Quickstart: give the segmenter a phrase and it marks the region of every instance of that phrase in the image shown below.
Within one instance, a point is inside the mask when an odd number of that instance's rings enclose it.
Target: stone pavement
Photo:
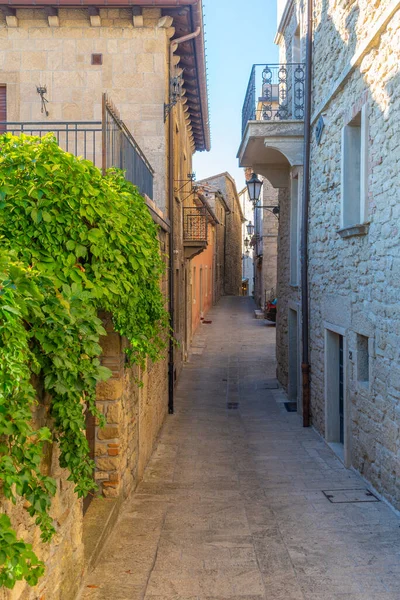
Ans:
[[[281,392],[272,389],[275,372],[274,353],[275,331],[253,317],[254,306],[250,299],[227,297],[207,316],[213,324],[203,325],[197,339],[196,353],[186,367],[177,389],[176,414],[168,417],[155,452],[137,491],[128,501],[95,571],[88,576],[82,591],[82,600],[262,600],[400,600],[400,520],[383,502],[331,503],[321,490],[365,489],[365,484],[354,472],[345,469],[319,437],[310,429],[303,429],[298,415],[285,411]]]

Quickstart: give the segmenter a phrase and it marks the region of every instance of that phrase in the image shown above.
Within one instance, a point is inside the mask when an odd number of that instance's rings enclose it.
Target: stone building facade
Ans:
[[[310,212],[309,261],[310,296],[310,332],[312,375],[311,397],[313,421],[316,427],[344,458],[345,464],[354,467],[396,507],[400,509],[400,482],[399,475],[400,453],[400,376],[398,298],[400,267],[400,238],[396,221],[399,213],[399,138],[397,134],[400,99],[398,90],[400,47],[400,4],[387,1],[374,2],[358,1],[333,12],[333,2],[317,2],[315,8],[313,103],[312,125],[313,129]],[[337,369],[343,369],[345,380],[342,393],[343,407],[337,408]],[[325,125],[319,144],[314,133],[321,116]],[[323,48],[330,44],[329,63],[322,68]],[[343,347],[343,361],[337,356]]]
[[[254,257],[255,273],[255,283],[254,296],[256,304],[260,309],[264,309],[267,301],[269,301],[277,295],[277,256],[279,215],[275,215],[272,211],[272,208],[261,208],[261,206],[278,207],[278,200],[279,192],[271,184],[267,178],[263,178],[263,184],[261,197],[259,203],[260,208],[254,208],[254,237],[252,243]]]
[[[400,102],[398,88],[400,6],[399,2],[357,0],[348,4],[332,0],[316,0],[313,7],[313,68],[312,85],[310,187],[308,250],[310,364],[311,368],[311,422],[347,467],[357,469],[370,485],[396,507],[400,509],[400,436],[399,432],[400,378],[399,336],[397,311],[400,247],[399,232],[396,224],[399,208],[398,136],[396,132]],[[296,104],[294,100],[292,118],[280,118],[261,126],[250,119],[242,142],[241,155],[244,162],[250,157],[249,138],[263,135],[266,144],[275,136],[275,145],[287,159],[291,184],[285,188],[291,196],[290,202],[279,199],[281,209],[278,254],[279,323],[278,328],[278,377],[290,393],[293,388],[293,376],[298,380],[299,356],[296,374],[291,351],[293,310],[297,310],[297,326],[302,318],[299,311],[300,287],[296,297],[286,270],[292,268],[293,215],[303,212],[302,182],[301,121],[294,118]],[[276,38],[280,51],[280,64],[299,63],[300,82],[289,78],[288,95],[292,84],[301,93],[304,81],[306,2],[289,0],[278,3],[278,32]],[[264,173],[275,186],[279,161],[260,152],[251,158],[254,163],[262,163]],[[284,216],[288,208],[293,213],[289,219]],[[294,191],[299,199],[293,204]],[[282,287],[283,279],[291,284]],[[297,346],[300,333],[297,328]]]
[[[235,181],[228,172],[206,178],[196,183],[200,186],[205,186],[215,191],[220,192],[229,210],[226,216],[226,229],[224,269],[224,294],[229,295],[240,295],[242,283],[242,225],[245,221],[236,187]]]
[[[254,296],[254,285],[255,279],[253,253],[250,248],[251,236],[248,232],[248,225],[254,222],[253,206],[249,198],[247,187],[245,187],[238,193],[240,202],[245,220],[242,225],[242,294],[246,296]]]
[[[85,157],[101,166],[102,151],[101,132],[103,92],[107,92],[120,113],[120,117],[154,170],[154,195],[146,200],[153,218],[160,226],[160,249],[168,265],[168,256],[173,255],[172,270],[167,268],[162,284],[168,302],[170,277],[173,277],[173,296],[178,309],[175,314],[174,331],[178,343],[173,352],[173,379],[177,380],[184,361],[188,343],[186,302],[188,281],[186,274],[188,266],[183,240],[182,185],[192,171],[192,154],[209,148],[208,112],[205,72],[205,59],[201,1],[177,4],[166,0],[159,9],[150,1],[123,0],[111,8],[102,0],[88,7],[75,8],[60,0],[58,8],[36,7],[35,2],[0,2],[0,101],[6,121],[15,123],[5,126],[9,131],[20,131],[22,123],[27,133],[56,130],[58,126],[74,128],[78,122],[85,122],[87,131],[76,136],[60,134],[59,145],[79,155],[85,150]],[[168,357],[156,364],[147,364],[145,371],[127,370],[124,364],[124,341],[113,331],[109,315],[103,315],[108,336],[103,341],[103,363],[111,368],[113,377],[98,388],[98,406],[106,418],[106,428],[100,429],[94,421],[88,421],[91,448],[96,464],[95,478],[103,498],[85,504],[85,517],[82,504],[67,481],[68,474],[58,467],[58,451],[55,445],[50,451],[46,469],[57,481],[58,490],[52,509],[57,534],[51,544],[41,545],[37,531],[20,506],[13,508],[1,499],[1,505],[11,517],[19,535],[32,542],[37,553],[46,563],[46,573],[34,590],[20,582],[13,591],[0,591],[3,600],[35,599],[71,600],[75,597],[84,571],[92,566],[118,514],[119,506],[140,480],[168,410]],[[174,97],[170,94],[173,81],[178,82],[179,94]],[[43,105],[37,87],[46,88]],[[192,39],[178,39],[194,32]],[[142,379],[142,388],[137,386],[137,377]]]

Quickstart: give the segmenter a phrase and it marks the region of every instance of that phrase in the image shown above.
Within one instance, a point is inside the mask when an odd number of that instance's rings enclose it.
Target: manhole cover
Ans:
[[[239,407],[239,403],[235,402],[228,402],[227,405],[227,409],[230,410],[237,410]]]
[[[297,412],[297,402],[284,402],[284,406],[285,406],[287,412]]]
[[[322,492],[331,503],[358,503],[381,502],[372,492],[367,489],[340,489],[338,490],[323,490]]]

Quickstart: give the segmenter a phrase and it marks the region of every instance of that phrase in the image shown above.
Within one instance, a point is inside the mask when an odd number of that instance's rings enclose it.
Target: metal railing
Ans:
[[[275,120],[304,120],[305,88],[305,66],[302,62],[292,64],[279,64],[271,65],[257,64],[253,65],[242,110],[242,136],[249,121],[256,120],[270,121]]]
[[[207,242],[208,224],[208,215],[206,207],[183,207],[183,236],[184,242]]]
[[[62,122],[0,122],[0,134],[8,132],[17,135],[23,134],[41,137],[49,133],[53,133],[60,147],[66,151],[89,160],[104,172],[108,168],[116,167],[124,170],[126,179],[136,186],[141,194],[146,194],[149,198],[153,199],[153,184],[154,172],[150,164],[142,151],[110,100],[104,95],[102,121]]]
[[[75,155],[91,161],[100,168],[102,167],[102,125],[101,121],[96,122],[90,121],[85,122],[0,122],[0,134],[8,132],[17,135],[24,134],[32,136],[37,136],[41,138],[48,133],[53,133],[56,138],[58,144],[62,149]]]
[[[116,167],[124,170],[126,179],[138,187],[141,194],[146,194],[149,198],[153,199],[153,187],[154,171],[147,159],[124,122],[121,119],[117,110],[108,97],[104,93],[103,98],[103,156],[102,160],[104,169],[112,167]]]

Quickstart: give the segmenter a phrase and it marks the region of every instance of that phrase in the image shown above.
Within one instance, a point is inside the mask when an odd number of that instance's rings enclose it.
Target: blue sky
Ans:
[[[203,0],[205,15],[205,23],[207,54],[212,150],[208,153],[196,153],[194,157],[194,169],[198,180],[227,170],[235,179],[239,191],[244,185],[243,171],[239,169],[236,155],[240,143],[242,106],[251,69],[252,63],[276,63],[278,59],[278,50],[273,41],[276,31],[276,0]]]

